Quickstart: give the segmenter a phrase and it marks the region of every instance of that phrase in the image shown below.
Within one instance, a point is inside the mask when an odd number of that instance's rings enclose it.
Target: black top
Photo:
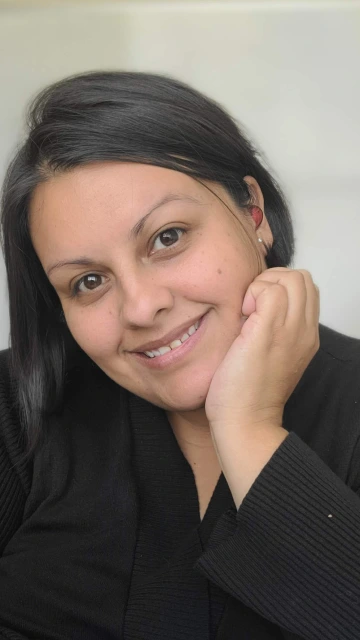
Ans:
[[[132,409],[136,478],[141,498],[139,524],[129,600],[125,620],[125,637],[134,640],[171,637],[181,640],[190,640],[194,638],[214,640],[227,597],[224,591],[193,570],[193,566],[207,545],[210,534],[216,522],[226,509],[235,508],[234,502],[225,478],[221,475],[205,515],[200,524],[199,507],[195,479],[191,468],[181,451],[164,412],[160,410],[154,413],[153,428],[136,414],[137,401],[131,404]],[[139,606],[146,610],[146,616],[139,616]]]
[[[284,427],[291,432],[268,462],[236,512],[226,481],[222,475],[201,524],[196,489],[191,469],[180,450],[164,412],[115,384],[85,357],[69,371],[63,413],[48,419],[45,438],[32,464],[17,464],[23,447],[7,369],[7,352],[0,357],[0,638],[15,640],[30,638],[53,640],[136,640],[231,640],[250,639],[358,640],[360,636],[360,503],[360,391],[360,342],[321,327],[321,347],[285,407]]]

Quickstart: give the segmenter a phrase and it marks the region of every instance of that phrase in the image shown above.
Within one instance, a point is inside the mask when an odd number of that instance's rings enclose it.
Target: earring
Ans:
[[[263,242],[262,238],[258,237],[258,242],[261,243]]]
[[[261,208],[257,206],[250,206],[249,209],[256,226],[256,229],[260,226],[263,220],[263,212]]]

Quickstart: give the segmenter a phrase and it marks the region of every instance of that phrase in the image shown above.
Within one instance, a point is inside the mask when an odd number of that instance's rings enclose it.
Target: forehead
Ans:
[[[125,219],[129,216],[140,215],[144,212],[144,208],[157,200],[163,194],[170,192],[201,196],[206,199],[206,194],[201,184],[183,173],[155,166],[130,163],[98,163],[77,168],[68,172],[62,173],[39,185],[34,192],[30,209],[30,223],[35,224],[46,219],[71,222],[78,216],[85,215],[88,220],[99,214],[112,217],[117,213],[121,213],[121,219]]]
[[[219,201],[215,194],[219,195],[223,201],[227,196],[219,185],[211,183],[210,190],[207,186],[185,174],[176,171],[155,166],[131,163],[112,163],[108,162],[88,165],[60,174],[39,185],[34,192],[30,208],[30,230],[34,247],[41,261],[47,261],[52,253],[62,259],[64,253],[75,250],[81,254],[90,251],[103,252],[106,246],[109,250],[112,245],[126,240],[130,231],[139,219],[144,216],[164,197],[168,194],[195,200],[206,206],[212,205],[219,206]],[[172,202],[171,207],[181,206]]]
[[[100,233],[103,229],[108,235],[133,226],[134,222],[147,212],[162,196],[170,192],[206,199],[206,190],[199,183],[188,176],[179,172],[154,166],[130,163],[98,163],[81,167],[60,174],[37,186],[32,197],[29,215],[31,236],[36,250],[50,246],[54,248],[81,236],[86,237],[87,231]]]

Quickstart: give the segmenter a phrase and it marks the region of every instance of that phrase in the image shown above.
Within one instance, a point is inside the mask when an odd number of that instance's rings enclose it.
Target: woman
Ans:
[[[308,272],[288,269],[293,249],[292,227],[284,197],[248,141],[221,107],[185,85],[165,77],[136,73],[91,73],[67,79],[48,88],[35,101],[30,116],[28,137],[9,169],[4,188],[2,221],[4,250],[9,282],[12,348],[1,357],[1,492],[0,631],[1,638],[92,639],[328,639],[360,638],[360,504],[356,491],[360,488],[359,443],[359,341],[319,326],[318,290]]]

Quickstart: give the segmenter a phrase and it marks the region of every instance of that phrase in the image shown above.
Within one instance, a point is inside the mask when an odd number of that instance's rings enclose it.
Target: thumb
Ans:
[[[252,292],[252,289],[250,284],[245,294],[242,306],[242,311],[243,315],[248,317],[253,313],[256,311],[256,300]]]

